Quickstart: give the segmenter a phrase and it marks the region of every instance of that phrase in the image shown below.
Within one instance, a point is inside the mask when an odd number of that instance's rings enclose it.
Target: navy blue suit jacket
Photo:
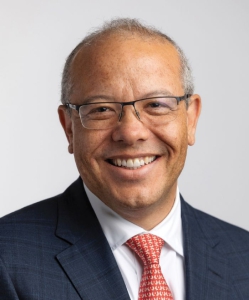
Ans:
[[[81,179],[78,179],[62,194],[50,199],[37,203],[6,216],[0,220],[0,300],[7,300],[100,300],[129,300],[129,296],[120,272],[111,250],[98,221],[84,191]],[[219,220],[193,208],[181,198],[184,242],[186,285],[186,300],[226,300],[249,299],[249,233],[243,230]]]

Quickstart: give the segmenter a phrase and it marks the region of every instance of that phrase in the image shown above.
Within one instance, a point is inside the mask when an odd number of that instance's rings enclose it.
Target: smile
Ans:
[[[145,156],[147,157],[142,157],[131,159],[132,158],[127,159],[119,158],[110,160],[111,164],[112,164],[118,167],[122,167],[130,169],[136,169],[149,164],[156,160],[156,156]]]

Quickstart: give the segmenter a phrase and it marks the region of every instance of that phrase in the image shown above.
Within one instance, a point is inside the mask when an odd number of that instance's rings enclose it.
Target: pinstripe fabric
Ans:
[[[207,300],[234,299],[249,299],[249,233],[246,231],[230,224],[219,220],[193,208],[182,199],[182,216],[184,236],[184,247],[186,271],[186,300],[198,299]]]
[[[83,190],[82,180],[78,180],[61,195],[56,197],[30,206],[3,218],[0,222],[0,256],[2,263],[0,274],[0,300],[7,300],[58,300],[77,300],[81,299],[88,300],[99,299],[108,300],[113,299],[130,300],[118,267],[103,233]]]
[[[0,300],[105,300],[130,300],[126,288],[115,260],[95,215],[84,192],[81,179],[79,179],[62,194],[50,199],[32,205],[9,215],[0,220]],[[243,230],[216,219],[194,209],[182,200],[182,216],[184,236],[184,246],[186,270],[186,300],[226,300],[249,299],[249,233]]]

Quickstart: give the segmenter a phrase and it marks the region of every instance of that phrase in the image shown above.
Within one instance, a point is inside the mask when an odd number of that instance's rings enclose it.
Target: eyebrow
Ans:
[[[139,99],[147,98],[151,97],[162,96],[173,96],[173,94],[166,89],[162,89],[160,90],[156,90],[145,94],[141,97]]]
[[[106,95],[99,94],[101,95],[96,95],[88,97],[85,98],[82,102],[82,104],[85,104],[94,102],[96,100],[101,100],[109,102],[116,102],[114,97]],[[166,89],[163,89],[159,90],[155,90],[151,92],[142,95],[142,96],[134,100],[138,100],[152,97],[161,96],[173,96],[173,94]]]
[[[82,102],[82,104],[92,103],[93,101],[98,100],[103,100],[109,102],[114,102],[114,98],[110,96],[104,95],[93,95],[95,96],[86,97]]]

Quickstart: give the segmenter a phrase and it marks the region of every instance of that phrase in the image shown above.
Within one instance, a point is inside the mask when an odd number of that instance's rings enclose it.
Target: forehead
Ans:
[[[156,82],[171,85],[182,86],[180,62],[178,53],[172,44],[160,38],[143,38],[135,36],[119,37],[121,36],[112,36],[101,40],[89,46],[84,47],[76,54],[71,66],[72,81],[74,88],[74,92],[80,91],[86,93],[100,89],[117,88],[117,84],[123,87],[128,84],[136,89],[143,89],[143,86],[147,86]]]

